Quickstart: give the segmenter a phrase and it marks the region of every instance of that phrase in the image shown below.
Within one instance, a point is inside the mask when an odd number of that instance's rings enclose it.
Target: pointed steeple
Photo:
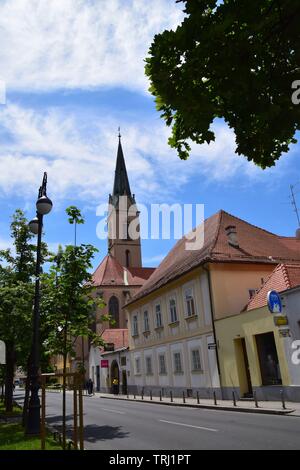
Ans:
[[[114,184],[113,191],[113,196],[119,196],[124,195],[131,196],[131,193],[125,162],[121,142],[121,137],[119,133],[119,139],[116,164]]]

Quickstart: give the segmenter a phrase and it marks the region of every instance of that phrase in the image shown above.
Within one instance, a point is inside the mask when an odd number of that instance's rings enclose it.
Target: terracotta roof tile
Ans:
[[[153,272],[155,268],[126,268],[121,265],[112,255],[105,256],[105,257],[97,268],[93,275],[93,281],[94,285],[98,286],[127,285],[141,286],[150,276]]]
[[[188,251],[184,248],[187,240],[185,237],[178,241],[174,247],[168,254],[128,304],[132,303],[136,300],[145,296],[190,270],[195,267],[208,262],[238,262],[272,264],[277,264],[283,262],[300,262],[300,240],[292,237],[282,237],[255,226],[245,221],[227,213],[222,210],[205,220],[204,225],[204,243],[202,249]],[[236,229],[239,247],[235,247],[229,244],[225,228],[230,225],[234,225]]]
[[[102,335],[103,340],[107,343],[113,343],[115,349],[120,349],[118,348],[126,347],[127,348],[129,344],[128,341],[128,329],[105,329]],[[99,348],[102,350],[103,352],[103,348]]]
[[[279,264],[270,275],[260,289],[256,294],[249,302],[247,308],[248,311],[267,305],[267,295],[270,290],[274,290],[278,292],[282,292],[300,285],[300,263],[298,264]]]

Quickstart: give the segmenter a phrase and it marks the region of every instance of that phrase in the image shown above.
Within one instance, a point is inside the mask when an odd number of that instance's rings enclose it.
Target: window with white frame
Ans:
[[[202,370],[201,365],[200,350],[198,349],[194,349],[191,351],[192,365],[192,370],[197,371]]]
[[[145,310],[144,313],[144,332],[146,332],[150,331],[149,324],[149,315],[147,310]]]
[[[162,326],[163,326],[162,321],[161,305],[159,304],[158,303],[155,307],[156,317],[156,327],[158,328]]]
[[[132,333],[132,336],[137,336],[138,334],[138,315],[133,315]]]
[[[195,307],[195,303],[194,299],[193,290],[190,286],[189,288],[186,288],[184,293],[185,295],[186,313],[187,318],[196,314]]]
[[[135,360],[135,374],[140,374],[141,372],[141,361],[140,357],[136,357]]]
[[[167,372],[166,367],[166,363],[165,354],[161,354],[158,356],[159,364],[159,374],[162,375],[166,374]]]
[[[182,368],[181,353],[179,352],[175,352],[173,358],[174,356],[174,373],[181,373],[183,372]]]
[[[151,375],[153,374],[152,367],[152,360],[151,356],[146,356],[145,360],[146,364],[146,375]]]
[[[171,323],[177,322],[178,319],[177,316],[176,299],[174,297],[169,299],[169,307]]]

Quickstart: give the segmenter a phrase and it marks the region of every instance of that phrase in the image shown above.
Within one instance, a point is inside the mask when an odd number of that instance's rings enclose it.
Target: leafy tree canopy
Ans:
[[[300,0],[224,0],[220,3],[216,0],[176,0],[185,4],[186,17],[176,31],[168,30],[155,36],[149,51],[145,69],[151,83],[150,91],[155,97],[157,107],[168,126],[172,126],[172,133],[168,144],[177,150],[181,159],[187,159],[191,150],[190,141],[200,144],[216,140],[210,124],[217,118],[223,118],[234,131],[236,138],[236,153],[243,155],[263,168],[274,165],[283,152],[287,152],[290,144],[296,142],[295,133],[300,127],[300,105],[293,104],[291,97],[293,93],[292,84],[300,78],[300,39],[299,28]]]

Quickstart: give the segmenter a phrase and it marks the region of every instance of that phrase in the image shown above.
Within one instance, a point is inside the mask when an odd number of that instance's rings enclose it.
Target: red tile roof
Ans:
[[[119,349],[123,347],[127,348],[129,344],[128,341],[128,329],[105,329],[101,336],[106,343],[113,343],[115,349]],[[100,348],[102,352],[105,349],[101,348]]]
[[[300,262],[300,240],[292,237],[284,237],[276,235],[253,225],[222,210],[205,220],[204,225],[204,243],[201,249],[187,251],[185,245],[187,239],[184,237],[176,243],[176,244],[128,304],[132,303],[136,300],[145,296],[196,267],[207,262],[227,262],[277,264],[281,262]],[[239,246],[235,247],[229,244],[225,228],[230,226],[235,226],[238,240]]]
[[[279,264],[267,279],[260,289],[252,298],[249,302],[247,308],[248,311],[267,305],[267,295],[270,290],[274,290],[278,292],[282,292],[300,285],[300,264]]]
[[[123,267],[112,255],[107,255],[105,257],[97,268],[93,275],[93,281],[94,285],[99,286],[113,286],[119,285],[123,286],[127,285],[134,286],[142,286],[145,280],[149,278],[155,269],[156,268],[137,268],[139,267],[127,268]]]

